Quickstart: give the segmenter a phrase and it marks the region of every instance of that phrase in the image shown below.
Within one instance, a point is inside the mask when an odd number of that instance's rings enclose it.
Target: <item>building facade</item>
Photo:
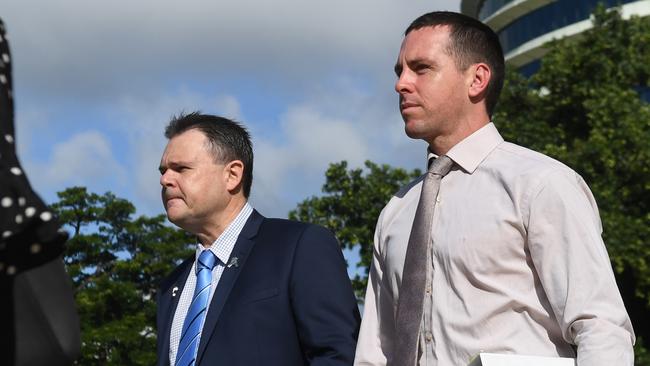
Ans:
[[[536,71],[539,67],[539,60],[545,53],[543,45],[552,40],[562,38],[575,36],[591,27],[590,15],[598,4],[602,3],[609,7],[620,6],[623,18],[628,18],[633,15],[644,16],[650,15],[650,0],[508,0],[461,0],[461,7],[462,13],[479,19],[491,27],[499,36],[505,55],[508,64],[517,68],[524,74],[529,75]]]

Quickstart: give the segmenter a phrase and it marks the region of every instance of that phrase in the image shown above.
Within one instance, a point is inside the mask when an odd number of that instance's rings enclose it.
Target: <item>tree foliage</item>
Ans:
[[[337,237],[343,248],[359,250],[360,260],[356,265],[366,269],[362,275],[357,274],[352,280],[354,289],[359,299],[363,298],[367,282],[367,273],[372,257],[372,248],[370,244],[373,240],[374,230],[374,225],[384,205],[398,189],[421,174],[418,170],[409,172],[403,169],[391,167],[387,165],[378,165],[369,161],[365,163],[366,170],[360,168],[347,170],[347,162],[331,164],[326,173],[326,182],[323,187],[324,197],[312,197],[301,202],[296,209],[290,212],[289,217],[298,220],[316,223],[332,229],[336,233]]]
[[[82,340],[82,355],[76,364],[83,365],[153,365],[156,359],[155,304],[157,285],[181,260],[191,255],[193,239],[183,232],[165,225],[165,216],[146,217],[142,216],[134,218],[135,208],[129,201],[117,197],[111,193],[101,195],[90,193],[83,187],[74,187],[58,193],[59,201],[52,206],[60,219],[72,232],[64,254],[64,259],[75,289],[75,299],[81,320]]]
[[[555,41],[548,46],[549,51],[542,60],[540,71],[528,79],[512,70],[508,70],[505,86],[493,120],[506,140],[534,149],[560,160],[576,170],[589,184],[598,203],[603,224],[603,234],[624,300],[640,340],[636,346],[637,365],[650,365],[650,355],[642,346],[643,340],[650,339],[650,157],[650,105],[639,94],[644,91],[650,97],[650,22],[647,17],[623,20],[618,11],[607,11],[601,6],[594,12],[592,29],[575,38]],[[349,248],[360,247],[361,257],[360,265],[367,271],[371,260],[372,231],[381,208],[398,187],[418,174],[383,166],[384,176],[373,173],[374,163],[365,163],[372,170],[364,177],[360,169],[346,171],[344,162],[331,165],[326,174],[323,196],[311,198],[300,203],[293,216],[303,220],[324,224],[335,231],[343,246]],[[360,295],[365,277],[360,276],[354,282]],[[390,172],[399,172],[397,177]]]

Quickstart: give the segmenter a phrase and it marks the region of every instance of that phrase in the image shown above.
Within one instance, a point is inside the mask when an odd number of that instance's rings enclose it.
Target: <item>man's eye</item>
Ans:
[[[419,64],[421,65],[416,65],[416,68],[415,66],[414,70],[419,73],[423,73],[429,70],[430,68],[429,66],[424,64]]]

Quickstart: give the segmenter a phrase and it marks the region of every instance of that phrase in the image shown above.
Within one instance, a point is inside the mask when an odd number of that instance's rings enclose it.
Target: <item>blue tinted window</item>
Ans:
[[[604,3],[608,8],[637,0],[558,0],[523,16],[513,22],[498,33],[504,52],[507,52],[519,46],[528,41],[565,26],[587,19],[596,7],[598,3]]]
[[[642,87],[636,87],[635,89],[639,94],[641,98],[647,102],[650,102],[650,87],[648,86],[644,86]]]
[[[501,8],[515,0],[486,0],[481,7],[478,18],[482,21],[493,14]]]
[[[532,76],[534,74],[540,69],[541,65],[541,63],[539,59],[538,59],[520,67],[517,70],[523,75],[528,78]]]

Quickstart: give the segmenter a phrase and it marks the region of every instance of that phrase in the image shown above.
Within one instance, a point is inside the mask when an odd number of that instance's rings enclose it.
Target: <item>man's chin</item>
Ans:
[[[168,213],[167,217],[169,222],[170,222],[175,225],[181,227],[177,224],[177,220],[172,216],[171,217]]]
[[[407,122],[405,122],[405,132],[408,137],[414,139],[424,139],[427,135],[420,129],[411,124],[411,125]]]
[[[183,228],[185,220],[183,220],[184,217],[180,214],[176,212],[175,213],[173,208],[167,210],[167,217],[170,222],[177,226],[181,228]]]

